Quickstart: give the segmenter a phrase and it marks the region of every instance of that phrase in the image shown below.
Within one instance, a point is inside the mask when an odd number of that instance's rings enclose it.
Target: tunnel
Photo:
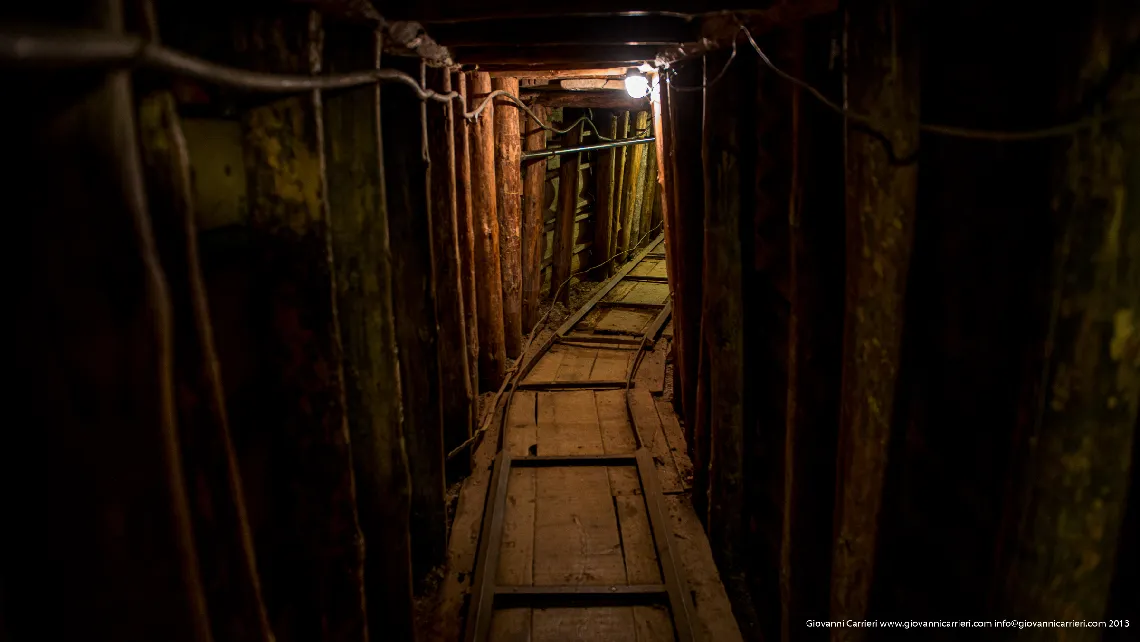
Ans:
[[[1140,623],[1136,428],[1140,393],[1140,9],[1125,0],[1092,0],[1053,10],[1022,0],[580,0],[562,5],[504,0],[256,0],[68,0],[52,3],[9,2],[0,12],[10,264],[15,392],[2,444],[6,542],[0,574],[0,639],[204,642],[869,642],[903,640],[1134,640]]]

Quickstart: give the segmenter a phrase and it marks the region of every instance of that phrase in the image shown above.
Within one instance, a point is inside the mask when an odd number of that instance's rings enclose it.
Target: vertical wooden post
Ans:
[[[432,251],[436,290],[436,307],[439,324],[439,360],[445,453],[464,443],[471,435],[475,411],[474,398],[467,359],[467,335],[464,316],[457,211],[458,207],[454,142],[453,102],[427,101],[431,194]],[[450,71],[432,68],[427,70],[427,86],[442,93],[451,92]],[[449,479],[455,479],[469,472],[470,457],[457,457],[448,467]]]
[[[790,125],[792,173],[788,212],[789,317],[788,322],[787,393],[784,439],[784,484],[781,547],[781,638],[786,641],[816,640],[822,637],[800,624],[814,613],[828,610],[832,517],[842,351],[844,254],[843,173],[842,121],[797,88],[790,89],[791,121]],[[819,87],[825,95],[840,95],[841,70],[832,70],[828,43],[833,37],[827,24],[791,29],[792,47],[784,61],[775,64]],[[764,84],[783,83],[765,72]]]
[[[5,107],[13,125],[5,139],[8,152],[19,158],[4,177],[7,205],[22,213],[10,222],[15,260],[28,272],[12,280],[15,364],[20,373],[10,394],[27,402],[20,420],[25,430],[5,430],[0,445],[0,466],[7,472],[3,497],[7,519],[3,635],[16,639],[153,639],[206,641],[212,637],[194,537],[176,419],[171,297],[152,231],[139,154],[130,69],[99,71],[78,85],[63,83],[52,90],[53,100],[14,100]],[[122,3],[105,0],[66,14],[69,24],[115,33],[123,33]],[[39,15],[42,26],[59,25],[58,7],[27,6],[20,11],[25,17]],[[13,484],[28,471],[51,483]],[[30,86],[14,79],[13,93],[24,93]],[[45,604],[51,604],[54,617],[41,616]],[[255,621],[250,623],[250,638],[257,638]]]
[[[615,159],[620,148],[613,148],[597,152],[597,167],[595,171],[596,185],[596,200],[594,230],[594,241],[591,266],[596,266],[609,258],[612,254],[608,252],[611,242],[614,218],[614,179]],[[616,139],[618,131],[618,118],[614,112],[599,112],[596,116],[599,126],[608,137]],[[603,267],[594,270],[589,277],[598,280],[605,280],[612,272],[611,261]]]
[[[470,146],[473,219],[475,223],[475,266],[478,284],[476,308],[478,316],[480,390],[496,389],[501,383],[505,372],[505,332],[504,328],[500,249],[495,168],[494,104],[486,107],[470,128],[471,137]],[[468,102],[472,109],[492,91],[490,75],[484,72],[472,72],[468,78]]]
[[[631,245],[637,241],[636,235],[640,220],[639,199],[644,194],[644,177],[643,173],[646,155],[645,145],[637,145],[629,147],[623,182],[623,207],[621,215],[621,225],[618,236],[618,257],[614,266],[619,266],[626,261]],[[648,112],[642,111],[636,114],[630,129],[630,135],[635,135],[634,132],[643,132],[648,125]]]
[[[523,339],[522,316],[522,233],[521,208],[522,188],[521,143],[517,105],[505,99],[496,99],[494,116],[496,191],[500,237],[500,254],[503,297],[503,313],[506,357],[515,359],[521,352]],[[492,90],[504,90],[518,96],[518,78],[500,77],[492,80]]]
[[[626,168],[629,162],[631,147],[625,146],[617,149],[614,166],[614,171],[612,204],[613,210],[608,250],[605,257],[614,257],[620,247],[622,234],[627,233],[622,214],[625,210],[628,190],[625,180]],[[618,119],[618,131],[617,138],[627,138],[629,134],[630,118],[630,112],[626,111],[619,114]],[[612,276],[620,262],[618,257],[611,261],[605,270],[608,277]]]
[[[1140,186],[1136,181],[1140,123],[1134,117],[1109,127],[1088,128],[1064,142],[1053,203],[1058,222],[1049,345],[1039,427],[1031,439],[1025,472],[1021,527],[1001,606],[1014,618],[1043,619],[1106,620],[1135,607],[1137,593],[1125,596],[1127,582],[1135,589],[1136,574],[1120,558],[1136,541],[1121,539],[1126,507],[1134,516],[1137,472],[1136,450],[1137,412],[1140,398]],[[1111,3],[1091,3],[1088,26],[1074,32],[1089,34],[1073,57],[1078,61],[1064,88],[1063,112],[1073,112],[1104,89],[1104,82],[1134,50],[1137,20],[1110,14]],[[1106,114],[1121,108],[1140,94],[1140,74],[1134,64],[1110,85],[1101,108]],[[1078,629],[1064,636],[1076,640],[1098,640],[1103,633],[1097,629]],[[1057,639],[1057,631],[1037,629],[1024,632],[1027,640]]]
[[[366,636],[362,579],[363,554],[356,511],[343,378],[342,348],[335,304],[323,139],[322,102],[318,91],[251,108],[243,116],[246,173],[249,181],[250,221],[256,249],[262,262],[267,317],[271,325],[268,339],[275,389],[264,398],[263,424],[278,426],[273,438],[275,474],[267,500],[275,505],[274,528],[259,533],[259,566],[267,577],[266,597],[275,631],[292,630],[302,637],[327,630],[329,637],[361,640]],[[308,74],[321,72],[322,30],[319,13],[298,8],[279,20],[254,20],[240,45],[254,67],[265,71]],[[289,503],[280,502],[278,493],[288,493]]]
[[[913,239],[917,174],[917,165],[892,165],[880,140],[849,127],[847,132],[846,173],[847,265],[846,308],[840,429],[838,452],[835,542],[832,572],[831,616],[835,618],[863,618],[867,612],[873,578],[878,523],[899,360],[905,289]],[[919,104],[918,43],[912,4],[901,0],[878,0],[851,8],[847,13],[846,96],[851,110],[868,115],[887,131],[896,156],[903,157],[917,149]],[[834,629],[832,640],[860,639],[856,629]]]
[[[666,244],[666,270],[672,290],[676,290],[677,282],[673,257],[678,241],[673,235],[675,230],[668,214],[672,208],[671,197],[666,188],[672,185],[672,174],[673,134],[671,129],[669,96],[667,88],[663,83],[660,89],[660,100],[653,104],[654,135],[660,150],[656,155],[657,181],[655,188],[656,212],[663,229]],[[678,360],[674,358],[675,370],[680,368]]]
[[[369,86],[328,95],[324,105],[327,187],[338,318],[344,353],[345,393],[355,475],[356,496],[366,548],[364,575],[367,610],[373,633],[382,621],[383,630],[397,639],[413,639],[411,547],[409,528],[411,493],[402,414],[400,376],[393,301],[393,271],[381,141],[380,86]],[[331,73],[380,67],[380,39],[375,30],[347,25],[328,32],[326,60]]]
[[[200,566],[214,634],[240,638],[250,631],[255,638],[268,641],[272,636],[262,597],[240,475],[230,433],[205,291],[199,266],[189,156],[172,93],[160,90],[141,100],[139,111],[140,144],[156,243],[170,286],[173,318],[179,330],[174,337],[174,381],[176,389],[182,461],[189,477],[201,481],[188,487],[195,537],[213,544],[200,550]]]
[[[694,451],[698,448],[693,432],[697,424],[696,399],[702,293],[703,237],[703,192],[701,144],[703,92],[683,92],[674,90],[670,83],[667,87],[670,115],[669,120],[673,152],[670,161],[673,179],[664,186],[671,189],[674,206],[668,213],[676,242],[669,250],[675,277],[673,290],[675,343],[679,357],[675,371],[679,376],[681,385],[675,388],[675,399],[679,399],[684,416],[687,441]],[[679,64],[675,78],[680,87],[702,86],[702,60],[694,60]]]
[[[542,262],[545,243],[544,218],[544,201],[547,163],[546,159],[530,160],[522,165],[525,173],[523,200],[522,242],[523,298],[523,328],[526,333],[537,323],[540,294],[542,283]],[[546,131],[525,114],[520,113],[521,131],[526,132],[525,149],[529,152],[545,150],[546,146]],[[536,105],[531,109],[544,123],[548,120],[545,106]]]
[[[657,142],[644,145],[645,149],[644,178],[641,193],[638,232],[637,237],[630,242],[633,244],[650,234],[652,217],[655,204],[654,198],[656,193],[657,175]]]
[[[559,187],[557,217],[555,223],[552,259],[551,294],[558,292],[557,301],[568,304],[570,288],[568,283],[559,290],[560,286],[569,278],[571,273],[572,249],[574,245],[574,219],[578,201],[579,183],[579,154],[567,154],[562,156],[559,171]],[[581,138],[581,125],[566,133],[563,139],[563,147],[573,147],[579,145]],[[579,118],[579,109],[564,108],[564,122],[572,122]]]
[[[741,220],[752,212],[745,211],[742,200],[746,191],[750,191],[750,169],[742,161],[744,146],[756,144],[742,135],[742,119],[753,118],[753,94],[748,89],[753,80],[746,65],[739,63],[729,69],[728,78],[707,90],[709,105],[716,105],[715,116],[706,112],[703,147],[705,211],[704,293],[702,330],[709,371],[707,392],[710,442],[708,528],[710,543],[721,568],[736,569],[743,563],[744,450],[744,360]]]
[[[444,456],[436,307],[432,254],[433,214],[430,204],[430,185],[426,125],[426,105],[408,87],[395,84],[381,90],[383,156],[391,249],[393,253],[393,296],[404,412],[404,433],[407,444],[412,485],[411,528],[413,574],[418,581],[433,567],[443,562],[446,550],[446,519],[444,499]],[[423,63],[418,59],[393,58],[384,65],[422,79]]]
[[[461,268],[460,280],[463,294],[464,319],[467,336],[468,364],[470,375],[470,386],[474,397],[479,391],[479,333],[477,315],[475,232],[470,146],[470,123],[466,118],[459,103],[453,103],[457,193],[457,229]],[[455,72],[453,79],[453,89],[462,95],[467,103],[468,89],[467,75],[463,72]]]

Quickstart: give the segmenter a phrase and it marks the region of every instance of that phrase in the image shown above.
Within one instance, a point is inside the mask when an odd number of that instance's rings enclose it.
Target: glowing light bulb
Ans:
[[[635,98],[642,98],[646,96],[649,91],[649,84],[648,80],[644,75],[632,73],[625,78],[625,88],[630,97]]]

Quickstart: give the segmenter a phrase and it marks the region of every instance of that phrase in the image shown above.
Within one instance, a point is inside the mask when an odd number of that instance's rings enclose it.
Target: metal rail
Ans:
[[[655,137],[649,137],[618,140],[605,143],[569,148],[552,148],[540,151],[528,152],[523,153],[521,159],[523,161],[535,159],[552,157],[566,154],[628,146],[651,142],[655,142]]]

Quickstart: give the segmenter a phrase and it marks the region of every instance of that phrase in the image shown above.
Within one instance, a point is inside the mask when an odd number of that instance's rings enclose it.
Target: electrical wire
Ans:
[[[557,134],[564,134],[584,123],[591,128],[599,140],[612,143],[615,139],[604,136],[592,120],[584,115],[569,126],[561,129],[547,125],[517,96],[506,90],[496,90],[489,93],[469,112],[466,97],[455,91],[441,93],[422,87],[415,78],[398,70],[378,69],[316,76],[255,72],[221,65],[168,48],[142,37],[76,30],[46,34],[0,32],[0,64],[7,66],[13,64],[46,68],[86,66],[132,66],[170,73],[220,86],[243,90],[270,93],[295,93],[318,90],[340,90],[384,82],[397,82],[408,86],[420,99],[442,102],[459,101],[465,118],[474,121],[495,98],[503,98],[512,102],[545,130]]]
[[[551,296],[552,303],[530,332],[526,343],[521,350],[519,358],[509,372],[494,401],[486,410],[480,426],[470,437],[447,454],[445,459],[449,461],[460,454],[467,448],[481,439],[483,434],[490,428],[491,421],[498,406],[498,398],[509,386],[510,390],[504,407],[509,408],[515,390],[522,370],[521,366],[535,339],[540,328],[544,327],[551,313],[555,307],[557,299],[563,288],[567,286],[573,278],[592,271],[607,265],[623,253],[618,252],[601,263],[580,271],[573,273],[561,283]],[[662,228],[664,223],[662,222],[639,238],[633,247],[640,246],[644,240]],[[507,413],[503,412],[503,422]]]
[[[714,79],[698,86],[688,87],[677,85],[671,82],[667,75],[666,82],[674,89],[683,92],[691,92],[702,91],[716,84],[720,79],[724,77],[737,54],[737,48],[736,33],[743,29],[743,25],[733,36],[732,47],[731,53],[724,66]]]

